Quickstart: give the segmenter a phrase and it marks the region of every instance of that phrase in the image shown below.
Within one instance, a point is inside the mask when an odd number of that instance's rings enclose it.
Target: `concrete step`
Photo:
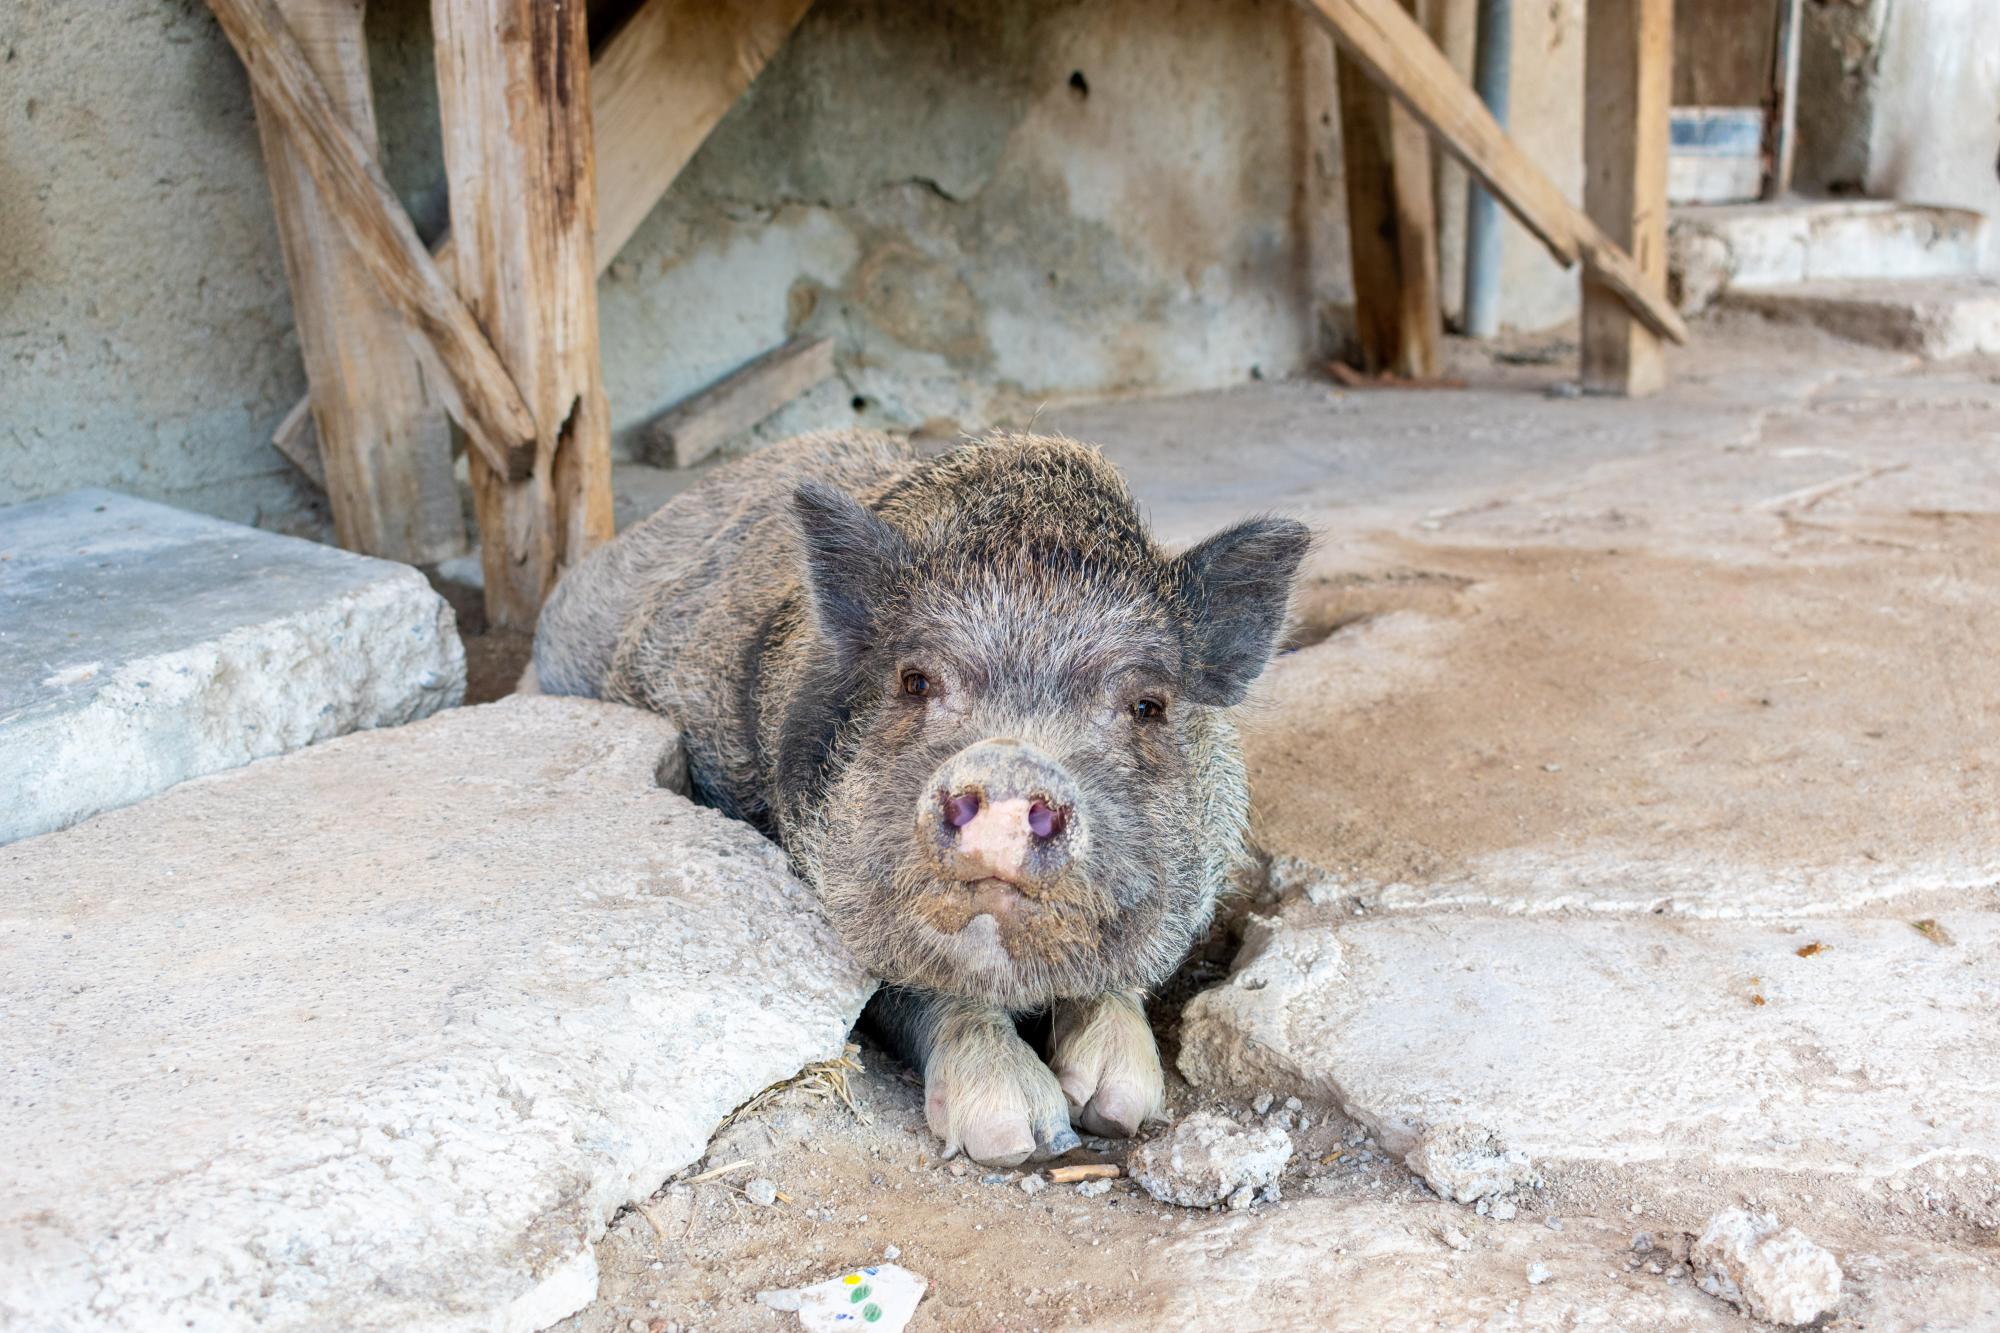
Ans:
[[[462,647],[449,606],[410,568],[97,489],[0,508],[0,794],[0,843],[67,826],[99,811],[129,804],[184,780],[358,730],[406,722],[460,702],[465,679]]]
[[[1812,281],[1767,288],[1733,287],[1723,302],[1780,321],[1811,324],[1852,341],[1915,353],[1933,361],[1977,353],[2000,354],[2000,277],[1961,276],[1941,278]]]
[[[1964,209],[1880,200],[1791,200],[1765,203],[1674,208],[1669,229],[1669,267],[1682,311],[1696,314],[1729,289],[1841,280],[1938,278],[1976,274],[1987,221],[1983,215]]]
[[[813,1060],[836,1056],[871,987],[773,843],[659,785],[680,755],[677,731],[656,714],[585,700],[536,697],[450,711],[411,725],[356,734],[191,783],[78,826],[0,849],[0,1060],[8,1089],[0,1101],[0,1329],[538,1330],[590,1302],[597,1288],[593,1245],[610,1217],[695,1158],[730,1109]]]

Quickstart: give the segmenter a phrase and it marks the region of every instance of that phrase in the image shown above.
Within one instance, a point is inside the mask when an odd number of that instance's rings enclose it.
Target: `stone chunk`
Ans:
[[[182,781],[358,730],[408,722],[459,702],[464,688],[463,654],[450,608],[413,569],[94,489],[0,509],[0,843],[65,827],[99,811],[124,806]]]
[[[1505,1194],[1532,1179],[1532,1168],[1526,1155],[1509,1149],[1489,1130],[1461,1123],[1433,1127],[1405,1157],[1405,1163],[1442,1197],[1464,1203]]]
[[[1835,1257],[1794,1228],[1780,1228],[1774,1215],[1732,1209],[1714,1215],[1692,1249],[1691,1262],[1703,1291],[1728,1301],[1755,1318],[1774,1323],[1800,1325],[1812,1322],[1839,1302],[1842,1274]]]
[[[664,718],[613,704],[532,696],[348,737],[197,781],[62,832],[0,848],[0,1063],[9,1075],[0,1107],[0,1323],[27,1328],[537,1329],[583,1306],[596,1290],[594,1244],[612,1213],[696,1158],[727,1111],[811,1061],[836,1055],[870,988],[779,851],[750,829],[656,786],[656,768],[678,739]]]
[[[1242,1093],[1276,1084],[1341,1107],[1390,1152],[1406,1157],[1438,1126],[1477,1124],[1552,1178],[1579,1166],[1625,1168],[1679,1181],[1689,1171],[1765,1170],[1848,1181],[1887,1178],[1945,1156],[1990,1162],[2000,1155],[2000,1102],[1992,1096],[1992,1051],[2000,1049],[2000,1008],[1991,1003],[1991,960],[2000,956],[2000,916],[1971,908],[1937,919],[1956,944],[1945,948],[1899,919],[1816,919],[1807,932],[1791,922],[1565,917],[1382,916],[1314,924],[1315,916],[1252,919],[1238,972],[1188,1005],[1178,1064],[1193,1084]]]
[[[1288,1134],[1272,1127],[1245,1131],[1217,1114],[1202,1112],[1184,1118],[1167,1133],[1134,1149],[1126,1165],[1129,1176],[1161,1202],[1196,1208],[1213,1206],[1246,1189],[1254,1192],[1274,1183],[1294,1151]]]

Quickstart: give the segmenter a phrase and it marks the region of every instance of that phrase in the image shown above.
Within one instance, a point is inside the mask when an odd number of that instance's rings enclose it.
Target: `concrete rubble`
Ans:
[[[1774,1216],[1731,1208],[1714,1216],[1692,1248],[1691,1261],[1703,1291],[1733,1304],[1755,1318],[1777,1324],[1808,1325],[1838,1304],[1843,1276],[1834,1256],[1792,1227],[1780,1228]]]
[[[1269,1191],[1294,1152],[1290,1136],[1276,1126],[1245,1130],[1217,1114],[1204,1112],[1185,1117],[1165,1133],[1133,1149],[1127,1165],[1128,1174],[1156,1200],[1184,1207],[1201,1208],[1227,1202],[1234,1208],[1244,1207],[1261,1192]]]
[[[11,1165],[0,1179],[0,1326],[43,1329],[326,1327],[357,1329],[537,1329],[590,1302],[598,1285],[594,1245],[614,1212],[693,1160],[730,1109],[813,1060],[836,1055],[870,988],[777,851],[754,832],[659,787],[679,751],[675,730],[655,715],[578,700],[531,698],[451,712],[407,727],[358,734],[198,781],[71,829],[0,848],[0,1066],[10,1071],[0,1122]]]
[[[184,780],[359,730],[408,722],[459,702],[464,688],[463,652],[450,609],[416,570],[103,491],[82,490],[0,510],[0,782],[0,843],[65,827],[100,811],[129,804]]]

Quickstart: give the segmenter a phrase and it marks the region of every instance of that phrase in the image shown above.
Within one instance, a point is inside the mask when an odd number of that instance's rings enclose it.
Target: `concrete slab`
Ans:
[[[1338,1103],[1396,1153],[1410,1152],[1433,1126],[1479,1125],[1550,1178],[1592,1166],[1644,1168],[1639,1177],[1669,1180],[1708,1172],[1761,1173],[1864,1187],[1938,1164],[1973,1182],[1967,1216],[1985,1207],[2000,1159],[2000,913],[1965,911],[1935,918],[1922,931],[1903,919],[1704,923],[1650,917],[1610,920],[1443,915],[1349,919],[1304,911],[1255,923],[1230,983],[1195,998],[1184,1017],[1180,1069],[1202,1086],[1291,1088]]]
[[[1673,208],[1668,232],[1669,264],[1683,313],[1694,314],[1706,309],[1728,287],[1762,287],[1825,280],[1935,278],[1978,274],[1988,221],[1972,210],[1886,200],[1799,200]]]
[[[0,850],[0,1067],[8,1071],[0,1125],[11,1167],[0,1175],[0,1326],[41,1329],[165,1328],[537,1329],[585,1304],[596,1290],[594,1245],[610,1215],[694,1158],[730,1108],[813,1059],[836,1054],[869,989],[771,843],[657,785],[678,754],[677,736],[662,718],[612,705],[537,697],[451,712],[407,727],[363,733],[183,785],[142,804]]]
[[[129,804],[175,783],[361,729],[408,722],[459,702],[465,682],[462,649],[448,605],[411,569],[96,489],[0,509],[0,792],[0,843],[69,825],[96,812]]]
[[[2000,353],[2000,279],[1988,276],[1881,281],[1825,280],[1771,288],[1732,288],[1724,299],[1727,304],[1779,321],[1811,324],[1857,342],[1919,354],[1928,359],[1941,360],[1980,353]]]

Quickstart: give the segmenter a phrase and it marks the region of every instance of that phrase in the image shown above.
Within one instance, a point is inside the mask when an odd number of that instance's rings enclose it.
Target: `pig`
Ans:
[[[682,728],[693,795],[773,836],[818,895],[843,942],[882,983],[867,1016],[924,1077],[926,1118],[945,1151],[997,1166],[1064,1153],[1089,1133],[1129,1137],[1163,1113],[1163,1073],[1143,1001],[1182,961],[1245,856],[1247,780],[1230,714],[1276,651],[1309,532],[1290,518],[1252,517],[1174,555],[1156,547],[1120,474],[1096,450],[1063,438],[1000,433],[928,459],[885,435],[850,430],[804,436],[729,463],[581,562],[557,586],[537,626],[531,674],[541,691],[623,701],[667,715]],[[1047,1060],[1022,1035],[1016,1020],[1048,1014]]]

